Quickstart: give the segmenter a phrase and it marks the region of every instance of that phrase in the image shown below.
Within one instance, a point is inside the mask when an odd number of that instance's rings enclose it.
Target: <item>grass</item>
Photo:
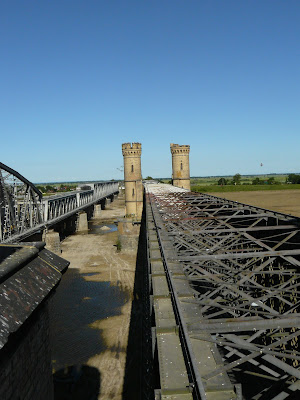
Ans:
[[[227,180],[228,184],[223,186],[217,184],[221,177],[191,177],[191,190],[197,192],[208,193],[217,192],[221,193],[236,192],[252,191],[279,190],[295,190],[300,189],[300,184],[285,184],[288,176],[287,174],[270,174],[268,175],[242,175],[240,184],[238,185],[229,184],[232,180],[233,176],[229,176],[223,177]],[[253,185],[252,183],[255,178],[259,178],[259,180],[264,184],[257,185]],[[268,180],[273,177],[275,182],[274,184],[268,184]],[[164,177],[164,183],[169,183],[170,179]]]
[[[274,178],[274,179],[277,183],[282,184],[286,183],[286,181],[287,175],[274,175],[270,174],[270,175],[256,175],[251,176],[247,175],[242,175],[241,178],[241,182],[239,182],[243,185],[252,185],[252,181],[256,178],[260,178],[260,181],[267,182],[269,178]],[[197,186],[206,186],[217,185],[219,180],[222,176],[218,177],[192,177],[191,180],[191,184]],[[228,181],[228,185],[229,185],[233,178],[233,176],[224,176],[224,178]]]
[[[288,174],[277,174],[279,175],[273,174],[265,175],[261,175],[241,175],[241,185],[248,185],[252,186],[252,182],[255,178],[259,178],[260,181],[267,182],[269,178],[273,177],[276,183],[281,184],[285,184]],[[198,186],[202,187],[215,185],[218,186],[218,182],[221,176],[212,176],[208,177],[191,177],[191,186]],[[223,176],[228,182],[228,187],[230,182],[233,178],[233,176]],[[172,178],[163,178],[160,180],[164,183],[169,183]],[[265,189],[260,189],[263,190]]]
[[[223,186],[217,185],[193,185],[192,181],[191,189],[192,191],[201,193],[208,192],[217,192],[224,193],[231,192],[252,191],[275,190],[296,190],[300,189],[300,184],[285,184],[263,185],[244,185],[246,184],[240,185],[227,185]]]

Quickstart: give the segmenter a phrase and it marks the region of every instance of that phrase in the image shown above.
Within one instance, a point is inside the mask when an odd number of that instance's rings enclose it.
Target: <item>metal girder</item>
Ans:
[[[193,392],[206,399],[213,380],[228,373],[243,385],[243,399],[290,399],[300,390],[296,380],[300,379],[298,341],[300,333],[300,298],[298,294],[300,283],[300,219],[284,214],[258,208],[204,194],[192,193],[167,185],[145,184],[145,189],[157,238],[182,345],[187,351],[185,358],[190,369],[191,383],[199,388]],[[223,362],[218,357],[218,363],[202,370],[199,361],[199,349],[207,356],[207,342],[222,354]],[[248,384],[249,374],[257,377],[259,383],[257,390]],[[274,377],[282,383],[273,390]],[[189,283],[190,291],[188,296],[186,283]],[[218,390],[222,393],[222,383]]]
[[[7,243],[17,241],[31,235],[41,229],[53,225],[70,216],[118,192],[118,182],[98,182],[93,184],[93,190],[80,191],[43,198],[42,193],[30,182],[16,171],[5,165],[0,162],[0,243]]]
[[[39,224],[43,221],[42,204],[42,195],[34,185],[17,172],[1,163],[0,164],[0,242],[12,241],[15,236]]]

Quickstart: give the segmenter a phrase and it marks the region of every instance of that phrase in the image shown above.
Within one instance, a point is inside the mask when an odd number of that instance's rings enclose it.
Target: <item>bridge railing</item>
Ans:
[[[66,214],[71,214],[84,208],[88,205],[92,205],[103,198],[107,197],[118,191],[118,182],[112,181],[110,182],[104,182],[94,183],[94,190],[86,190],[69,193],[63,195],[50,197],[43,200],[43,209],[44,221],[48,223],[55,220],[65,218]]]
[[[89,206],[101,201],[103,199],[112,195],[118,191],[118,182],[113,181],[105,182],[97,182],[93,184],[93,189],[74,192],[43,198],[42,193],[30,182],[16,171],[5,165],[0,162],[0,243],[11,242],[18,241],[28,236],[43,228],[54,224]]]

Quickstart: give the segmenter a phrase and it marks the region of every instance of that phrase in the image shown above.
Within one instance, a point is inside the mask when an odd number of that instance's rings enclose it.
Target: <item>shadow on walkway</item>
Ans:
[[[147,258],[146,239],[145,210],[143,213],[138,245],[137,257],[132,306],[129,333],[124,381],[123,392],[123,400],[141,400],[153,398],[153,392],[151,374],[152,363],[151,360],[151,327],[150,316],[148,279]]]

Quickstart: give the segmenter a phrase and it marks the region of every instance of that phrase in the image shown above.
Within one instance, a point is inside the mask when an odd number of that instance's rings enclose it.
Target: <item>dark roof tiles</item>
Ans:
[[[44,249],[40,242],[33,245],[26,242],[26,247],[19,244],[15,246],[16,252],[7,251],[8,259],[4,259],[0,264],[1,277],[0,290],[0,305],[1,309],[0,322],[0,350],[8,340],[10,334],[17,331],[21,326],[53,290],[59,282],[62,275],[67,269],[69,262],[58,256],[48,250]],[[0,249],[4,250],[5,245],[0,245]]]

